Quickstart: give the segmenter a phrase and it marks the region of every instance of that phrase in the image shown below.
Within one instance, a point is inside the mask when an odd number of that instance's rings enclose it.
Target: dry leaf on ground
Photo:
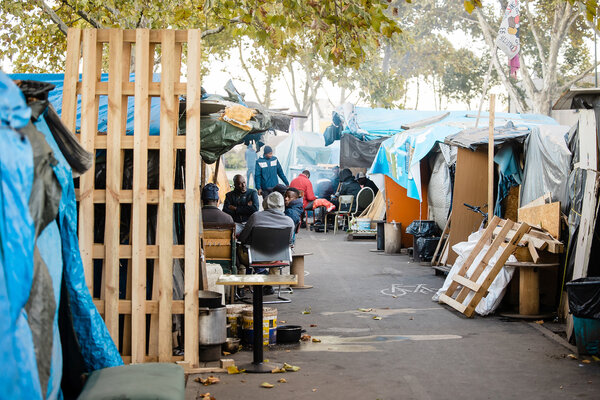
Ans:
[[[284,362],[283,367],[286,371],[296,372],[300,370],[300,367],[291,365],[287,363],[285,363]]]
[[[217,377],[211,375],[205,379],[200,377],[195,379],[195,381],[200,383],[206,386],[218,383],[220,382],[220,379]]]
[[[312,342],[316,343],[320,343],[321,341],[320,339],[316,338],[312,338]]]
[[[286,372],[285,368],[281,367],[282,368],[276,368],[271,370],[271,373],[284,373]]]
[[[591,362],[592,361],[585,359],[587,360],[582,360],[582,363],[586,364],[590,364]]]
[[[264,383],[261,383],[260,387],[267,388],[273,388],[274,386],[274,385],[267,382],[262,382]]]
[[[533,322],[535,322],[535,323],[540,325],[545,323],[544,322],[543,320],[538,320]]]
[[[374,316],[373,319],[376,320],[380,320],[383,318],[379,316]]]
[[[227,370],[228,374],[238,374],[246,371],[243,368],[242,370],[238,369],[238,367],[234,365],[235,366],[231,366],[227,367]]]
[[[287,380],[285,378],[281,378],[277,381],[280,383],[287,383]]]
[[[358,308],[358,311],[363,312],[370,312],[374,310],[371,308]]]
[[[310,337],[312,336],[308,335],[305,334],[301,336],[301,340],[304,341],[308,341],[312,338]]]
[[[577,356],[576,356],[573,354],[568,354],[566,357],[570,359],[578,360],[576,359],[578,359]]]
[[[317,327],[317,325],[315,324],[310,324],[310,327]]]
[[[204,394],[199,394],[199,397],[198,395],[197,400],[215,400],[215,397],[211,396],[211,394],[209,393],[202,393]]]

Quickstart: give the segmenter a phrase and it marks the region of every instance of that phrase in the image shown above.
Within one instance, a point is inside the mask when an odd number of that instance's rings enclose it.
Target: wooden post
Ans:
[[[494,131],[495,109],[495,94],[491,94],[490,97],[489,124],[488,158],[488,220],[492,218],[490,218],[494,213]]]

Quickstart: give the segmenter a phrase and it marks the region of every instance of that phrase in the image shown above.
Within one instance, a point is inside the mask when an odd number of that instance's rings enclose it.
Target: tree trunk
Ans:
[[[420,83],[419,76],[417,76],[416,85],[416,97],[415,106],[415,110],[418,110],[419,100],[419,95]]]

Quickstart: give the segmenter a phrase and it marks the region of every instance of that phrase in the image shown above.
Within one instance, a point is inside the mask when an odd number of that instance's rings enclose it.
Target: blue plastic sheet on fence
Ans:
[[[24,307],[29,297],[33,279],[34,227],[28,204],[33,182],[33,156],[30,143],[13,129],[20,129],[28,123],[31,113],[21,92],[7,76],[0,71],[0,364],[3,370],[0,376],[0,392],[3,398],[20,399],[38,399],[42,397],[32,337]]]
[[[56,86],[49,94],[48,100],[52,103],[58,114],[61,115],[62,105],[62,98],[64,74],[11,74],[9,77],[15,80],[35,80],[50,83]],[[150,135],[159,135],[160,129],[160,98],[152,97],[151,102],[149,129]],[[107,132],[108,106],[108,97],[104,95],[99,97],[98,128],[99,132]],[[134,126],[134,101],[133,97],[129,97],[127,107],[127,120],[126,131],[132,134]],[[77,112],[76,131],[80,130],[81,104],[81,99],[78,97],[77,106]],[[108,74],[101,74],[101,82],[108,82]],[[158,82],[161,74],[154,74],[153,81]],[[130,74],[130,81],[133,81],[134,74]]]
[[[121,357],[109,333],[101,316],[95,306],[85,282],[84,272],[77,237],[77,215],[76,202],[71,168],[60,151],[44,119],[40,118],[36,124],[37,129],[44,134],[58,162],[53,168],[62,188],[62,196],[59,208],[59,222],[62,245],[62,255],[64,266],[64,277],[69,295],[74,328],[81,348],[82,355],[87,367],[91,371],[123,364]]]

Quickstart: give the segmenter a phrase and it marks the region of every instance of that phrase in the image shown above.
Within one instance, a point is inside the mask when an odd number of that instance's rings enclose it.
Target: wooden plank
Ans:
[[[445,294],[441,294],[439,297],[439,302],[444,303],[450,306],[456,310],[461,313],[464,313],[466,309],[466,306],[460,303],[454,299],[450,297]]]
[[[107,133],[106,170],[106,213],[104,238],[105,246],[104,262],[105,284],[104,290],[105,298],[105,305],[104,320],[114,342],[119,343],[119,315],[118,311],[119,289],[119,262],[118,251],[120,243],[120,211],[119,194],[121,187],[121,157],[120,140],[123,119],[122,114],[124,108],[122,101],[121,84],[124,78],[122,73],[123,57],[123,42],[122,31],[118,29],[112,29],[110,33],[109,64],[109,88],[107,118]]]
[[[473,262],[477,256],[482,250],[487,242],[491,239],[494,227],[498,225],[500,218],[494,215],[492,219],[489,223],[488,226],[484,231],[480,239],[477,243],[457,273],[456,275],[465,276],[468,270]],[[453,296],[458,286],[455,282],[452,282],[446,292],[447,295],[451,297]]]
[[[507,219],[500,233],[493,241],[478,265],[476,266],[471,275],[470,278],[473,282],[477,282],[479,278],[483,273],[488,265],[490,261],[494,256],[500,247],[504,242],[507,233],[510,231],[514,224],[515,223]],[[466,298],[468,294],[468,288],[463,288],[459,293],[456,299],[462,303]],[[467,270],[471,268],[469,266]]]
[[[158,315],[159,311],[159,304],[157,300],[145,300],[144,303],[145,314],[152,315]],[[132,314],[132,300],[119,300],[118,304],[118,308],[119,314]],[[172,307],[172,311],[174,315],[179,315],[184,314],[185,310],[184,305],[184,300],[173,300]],[[105,301],[101,299],[94,299],[94,304],[100,313],[103,314],[105,309]]]
[[[160,82],[150,82],[147,87],[148,93],[151,97],[160,97]],[[122,91],[124,95],[131,96],[135,96],[135,83],[127,81],[122,83]],[[187,93],[187,87],[186,83],[175,83],[174,88],[175,94],[178,95],[185,96]],[[108,82],[99,82],[97,87],[96,94],[101,95],[108,95]],[[81,89],[81,85],[77,84],[75,88],[76,92],[80,93]]]
[[[173,203],[174,175],[173,171],[174,159],[172,145],[176,130],[176,120],[178,113],[178,108],[175,100],[174,87],[176,68],[175,62],[177,57],[175,53],[175,31],[161,30],[161,49],[162,54],[161,59],[160,136],[161,147],[160,154],[161,165],[159,179],[158,232],[159,258],[158,262],[159,278],[159,289],[158,354],[159,362],[170,362],[172,358],[172,321],[171,316],[173,296],[173,259],[172,255],[173,235]]]
[[[495,102],[495,94],[490,94],[489,124],[488,135],[488,174],[487,197],[487,204],[488,216],[493,214],[494,208],[494,136]]]
[[[188,38],[187,30],[168,30],[174,34],[175,43],[183,43],[187,42]],[[124,42],[136,42],[136,29],[124,29],[123,32]],[[150,30],[149,40],[151,44],[157,44],[162,42],[161,30]],[[109,41],[110,29],[97,29],[98,42],[105,43]]]
[[[518,222],[526,222],[530,225],[534,225],[539,226],[547,231],[556,239],[560,239],[560,216],[561,212],[560,207],[560,202],[556,202],[537,206],[532,206],[524,208],[520,208],[518,211]]]
[[[128,259],[132,258],[133,248],[132,250],[132,245],[120,245],[118,250],[118,254],[120,259]],[[159,246],[155,245],[146,245],[146,259],[159,259]],[[173,245],[172,255],[174,259],[183,259],[185,256],[185,245]],[[103,259],[105,251],[104,245],[100,244],[94,244],[92,253],[93,259]]]
[[[540,197],[521,207],[519,208],[526,208],[536,206],[540,206],[546,204],[551,203],[552,196],[550,192],[546,193]]]
[[[96,30],[84,30],[82,50],[83,58],[82,90],[81,101],[81,128],[80,143],[84,149],[94,154],[94,160],[90,171],[80,177],[80,197],[78,225],[78,233],[80,250],[86,281],[89,291],[93,294],[93,271],[92,256],[94,217],[94,209],[92,196],[94,187],[95,153],[93,139],[97,129],[99,100],[95,93],[95,88],[101,65],[101,51],[96,42]]]
[[[473,291],[477,291],[480,287],[480,285],[473,281],[462,276],[458,275],[454,275],[453,277],[452,275],[452,280],[453,280],[459,284],[468,288]]]
[[[487,200],[487,186],[488,180],[486,172],[487,160],[486,154],[480,150],[475,152],[462,148],[458,148],[456,167],[455,182],[453,194],[453,217],[454,221],[450,230],[448,264],[453,264],[456,259],[457,255],[452,249],[455,244],[466,240],[471,233],[477,230],[482,220],[482,216],[466,208],[462,203],[466,203],[477,206],[483,206]]]
[[[527,246],[531,256],[531,257],[535,264],[536,263],[538,262],[540,258],[536,248],[532,242],[528,242]]]
[[[77,115],[77,88],[79,77],[79,63],[81,56],[81,29],[75,28],[69,28],[67,34],[67,52],[65,64],[65,72],[64,77],[62,98],[61,119],[63,123],[71,132],[75,132]]]
[[[504,249],[502,253],[482,283],[480,289],[475,294],[467,306],[464,313],[468,317],[472,317],[476,307],[484,296],[486,295],[489,288],[495,278],[509,257],[514,251],[521,238],[530,228],[526,223],[522,223],[517,232]]]
[[[440,265],[440,257],[442,253],[439,252],[442,250],[442,243],[446,244],[450,228],[451,216],[451,211],[449,215],[443,230],[442,234],[434,252],[434,254],[432,258],[431,265],[434,266]]]
[[[107,138],[106,133],[98,132],[94,139],[94,145],[96,149],[107,149]],[[128,135],[126,136],[122,136],[121,141],[121,149],[134,149],[134,136]],[[150,136],[148,139],[148,149],[160,150],[160,136]],[[185,149],[185,136],[175,136],[173,139],[173,149]],[[74,134],[78,137],[79,137],[79,134]]]
[[[200,133],[201,76],[201,35],[199,30],[191,28],[188,32],[188,47],[187,56],[188,74],[187,78],[188,94],[186,101],[186,172],[185,191],[186,195],[185,220],[185,274],[184,278],[185,294],[185,332],[184,345],[185,351],[184,360],[189,362],[193,366],[197,366],[199,349],[198,334],[198,306],[200,245],[202,219],[200,208]],[[205,274],[205,266],[203,261],[202,266]],[[203,280],[203,286],[207,282]]]
[[[134,119],[133,182],[132,215],[133,220],[132,233],[132,264],[133,268],[132,281],[132,332],[133,342],[131,358],[133,363],[143,363],[146,355],[146,295],[147,287],[146,283],[147,235],[147,208],[148,200],[147,177],[148,149],[148,139],[150,112],[150,101],[148,93],[148,85],[152,78],[151,72],[154,52],[150,50],[149,37],[149,29],[138,29],[136,33],[135,76]]]
[[[129,204],[133,203],[133,190],[120,190],[118,197],[121,204]],[[101,189],[93,190],[93,204],[101,204],[106,202],[106,191]],[[159,190],[147,190],[147,204],[159,204]],[[185,190],[178,189],[173,191],[172,195],[174,203],[185,203]],[[80,190],[76,189],[75,191],[77,200],[81,199]]]
[[[535,315],[539,314],[539,273],[536,268],[522,268],[519,269],[519,314],[524,315]]]

